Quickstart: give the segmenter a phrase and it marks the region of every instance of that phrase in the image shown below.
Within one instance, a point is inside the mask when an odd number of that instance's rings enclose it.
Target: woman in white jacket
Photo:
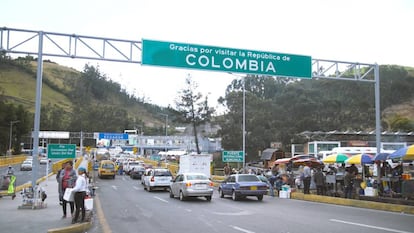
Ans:
[[[84,222],[85,218],[85,204],[84,200],[88,189],[86,173],[86,169],[82,167],[78,168],[78,176],[77,178],[75,187],[73,189],[74,194],[75,210],[75,214],[73,219],[72,220],[72,224],[76,223],[79,217],[79,212],[82,211],[81,220],[81,222]]]

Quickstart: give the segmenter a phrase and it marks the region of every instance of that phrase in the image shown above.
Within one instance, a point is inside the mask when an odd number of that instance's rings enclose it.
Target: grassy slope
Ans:
[[[32,112],[34,112],[36,95],[36,79],[30,75],[15,68],[11,67],[12,68],[0,69],[0,86],[3,93],[6,98],[12,103],[21,104]],[[62,94],[53,90],[47,85],[42,85],[42,105],[51,104],[60,106],[66,109],[70,109],[72,104],[68,98]]]
[[[16,104],[21,104],[31,112],[34,112],[35,105],[36,83],[36,78],[12,66],[0,67],[0,91],[7,99],[9,101]],[[47,79],[55,84],[62,90],[69,91],[68,86],[64,83],[74,82],[75,79],[80,77],[80,72],[74,69],[57,64],[48,62],[43,62],[43,80]],[[123,106],[117,96],[113,96],[109,101],[102,102],[98,99],[92,101],[97,105],[116,106],[126,109],[131,118],[141,119],[146,123],[147,127],[151,127],[155,125],[164,125],[163,121],[158,119],[148,112],[146,108],[139,104],[132,106]],[[43,106],[48,104],[61,106],[70,112],[72,108],[72,103],[70,99],[63,94],[51,88],[43,81],[42,90],[42,104]],[[37,65],[36,61],[31,63],[33,71],[36,71]]]

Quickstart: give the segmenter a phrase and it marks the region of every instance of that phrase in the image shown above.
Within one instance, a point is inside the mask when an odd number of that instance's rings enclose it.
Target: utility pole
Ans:
[[[168,125],[168,114],[166,114],[160,113],[160,114],[165,116],[166,117],[165,126],[165,152],[167,152],[167,141],[168,133],[167,129]]]
[[[17,120],[15,121],[10,121],[10,129],[9,138],[10,136],[9,141],[9,152],[11,156],[12,153],[12,130],[13,124],[20,122],[21,121]]]

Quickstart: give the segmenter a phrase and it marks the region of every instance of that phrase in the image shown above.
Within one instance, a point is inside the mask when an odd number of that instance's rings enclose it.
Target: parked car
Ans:
[[[176,175],[176,177],[172,182],[170,186],[170,198],[178,197],[182,201],[189,197],[205,197],[207,201],[211,201],[214,189],[213,188],[213,184],[210,180],[205,174],[199,173],[184,173]]]
[[[100,161],[98,169],[98,177],[101,178],[106,177],[110,177],[113,179],[115,179],[116,169],[115,167],[116,165],[113,161],[109,160],[104,160]]]
[[[163,168],[154,168],[150,169],[147,169],[146,174],[145,172],[143,183],[144,187],[147,191],[151,191],[155,189],[161,189],[166,190],[170,188],[171,180],[172,180],[172,176],[171,172],[167,169]]]
[[[263,200],[263,196],[267,193],[267,188],[268,188],[267,184],[261,181],[256,175],[250,174],[235,174],[226,178],[220,185],[218,190],[221,198],[224,198],[225,195],[231,195],[233,200],[235,201],[248,196],[256,196],[259,201]]]
[[[33,166],[33,165],[32,161],[28,160],[26,160],[21,164],[20,169],[22,171],[31,171]]]
[[[141,179],[143,174],[144,174],[145,170],[144,166],[135,166],[137,167],[133,167],[131,171],[130,170],[129,174],[132,179]]]

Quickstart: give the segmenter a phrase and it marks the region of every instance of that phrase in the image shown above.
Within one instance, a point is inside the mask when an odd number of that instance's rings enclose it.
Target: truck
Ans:
[[[179,169],[178,173],[190,172],[201,173],[205,174],[206,176],[210,178],[211,176],[211,166],[212,158],[213,158],[212,154],[187,154],[185,155],[181,155],[179,159]]]

